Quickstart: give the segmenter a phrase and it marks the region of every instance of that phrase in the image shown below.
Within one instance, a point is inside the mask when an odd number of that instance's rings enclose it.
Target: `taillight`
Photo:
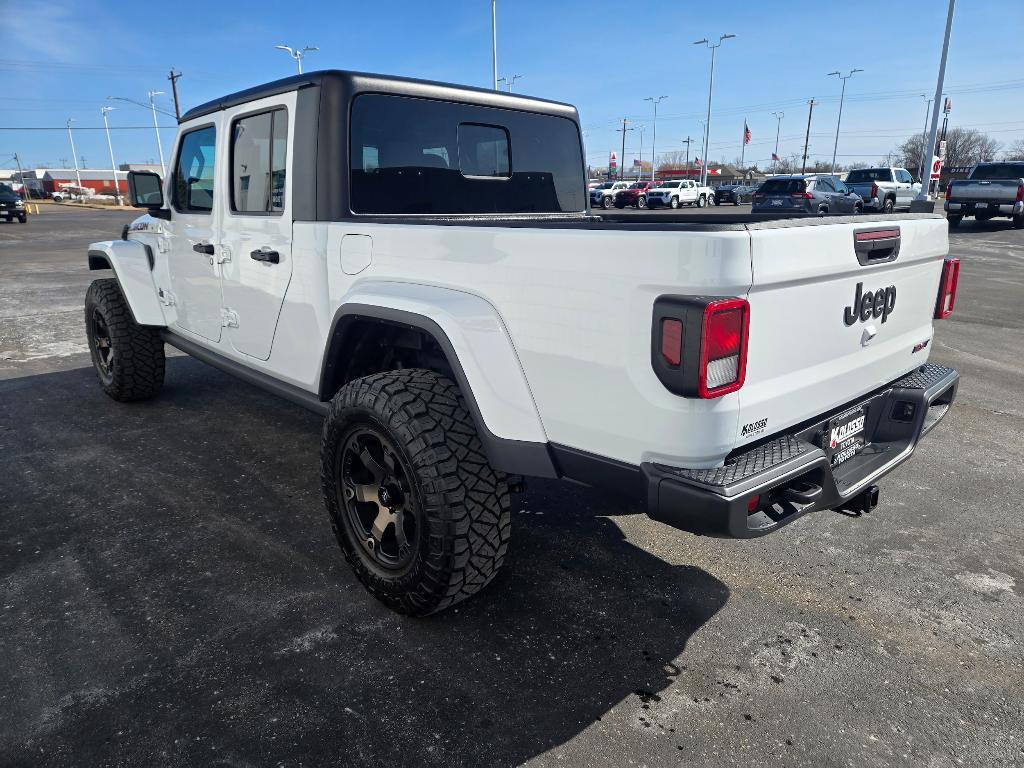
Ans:
[[[666,363],[671,366],[677,367],[681,364],[682,356],[682,322],[676,319],[669,318],[662,321],[661,336],[661,353]]]
[[[661,296],[654,303],[651,361],[654,371],[663,384],[673,393],[689,397],[716,398],[737,390],[743,386],[745,375],[750,308],[746,299],[733,298],[675,296]]]
[[[701,398],[714,398],[740,389],[743,384],[745,373],[747,338],[749,319],[749,303],[743,299],[728,299],[709,303],[705,309],[704,316],[700,366],[698,370],[698,391]]]
[[[946,258],[944,262],[934,317],[936,319],[944,319],[952,314],[954,307],[959,275],[960,263],[959,259],[953,258]]]
[[[1024,185],[1020,185],[1018,188],[1015,200],[1017,202],[1024,202]]]
[[[877,184],[873,183],[871,189],[870,194],[872,198],[878,197],[879,193],[879,189]]]
[[[947,186],[945,192],[945,200],[949,201],[951,199],[952,187],[952,181]],[[1020,199],[1020,189],[1018,195],[1018,199]]]
[[[791,196],[795,198],[802,199],[813,199],[813,194],[806,192],[801,193],[793,193]]]

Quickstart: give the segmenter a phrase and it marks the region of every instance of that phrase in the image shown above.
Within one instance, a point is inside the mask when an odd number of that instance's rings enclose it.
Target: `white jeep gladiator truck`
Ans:
[[[935,215],[833,217],[823,220],[670,214],[593,215],[588,206],[579,118],[572,106],[495,91],[349,72],[328,71],[291,77],[204,104],[182,116],[169,177],[130,173],[131,201],[149,210],[114,240],[89,246],[88,267],[114,274],[92,282],[85,299],[86,330],[99,383],[115,401],[140,400],[157,396],[165,375],[165,344],[324,415],[320,468],[325,501],[343,554],[368,590],[397,611],[420,615],[444,609],[487,585],[506,556],[510,533],[510,494],[525,477],[565,478],[618,491],[642,502],[653,519],[696,533],[732,537],[760,537],[818,510],[874,508],[879,478],[909,457],[918,442],[944,415],[957,391],[958,373],[927,362],[935,319],[952,311],[959,264],[947,258],[947,226]]]

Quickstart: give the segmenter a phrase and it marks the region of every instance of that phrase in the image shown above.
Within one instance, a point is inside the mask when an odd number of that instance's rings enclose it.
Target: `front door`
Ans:
[[[910,206],[916,194],[914,187],[913,178],[909,172],[903,169],[896,169],[895,176],[897,186],[896,193],[896,204],[899,206]]]
[[[237,352],[262,360],[269,359],[279,315],[292,273],[292,222],[290,186],[286,169],[290,160],[289,137],[295,132],[289,128],[294,115],[295,94],[291,93],[248,104],[225,113],[223,122],[230,145],[222,225],[224,253],[222,292],[227,320],[227,338]]]
[[[219,234],[216,189],[221,184],[216,169],[217,141],[217,123],[207,123],[182,133],[178,145],[171,185],[171,202],[174,212],[167,225],[169,250],[168,271],[176,317],[175,326],[213,341],[219,341],[222,327],[222,304],[218,262]]]

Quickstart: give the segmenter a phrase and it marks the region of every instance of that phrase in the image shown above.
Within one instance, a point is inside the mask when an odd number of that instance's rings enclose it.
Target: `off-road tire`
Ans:
[[[426,369],[408,369],[375,374],[350,382],[332,399],[321,439],[321,476],[324,498],[338,542],[354,573],[372,595],[399,613],[421,616],[444,610],[480,591],[495,577],[506,556],[510,535],[510,492],[506,475],[491,468],[458,385],[444,376]],[[416,517],[417,539],[410,543],[411,561],[399,572],[381,568],[356,537],[346,504],[342,467],[343,451],[350,434],[359,429],[379,431],[394,446],[398,462],[407,468],[410,490],[407,498]]]
[[[22,214],[18,217],[19,223],[23,224],[27,223],[27,216],[26,214]]]
[[[87,291],[85,301],[85,317],[86,333],[94,367],[104,392],[113,399],[121,402],[138,401],[152,398],[158,394],[163,384],[165,372],[165,358],[164,343],[156,328],[138,325],[135,321],[117,280],[108,278],[93,281]],[[113,362],[110,366],[102,364],[98,345],[97,317],[102,318],[109,342],[108,348]]]
[[[962,215],[952,215],[947,217],[948,224],[951,229],[955,229],[959,227],[963,219]]]
[[[698,208],[702,208],[705,207],[706,199],[704,195],[700,195],[695,202]]]
[[[893,214],[895,207],[895,201],[888,197],[884,202],[882,208],[882,213],[887,214]]]

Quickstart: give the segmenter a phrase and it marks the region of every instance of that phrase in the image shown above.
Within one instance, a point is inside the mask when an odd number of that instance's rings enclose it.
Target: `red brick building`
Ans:
[[[37,179],[41,179],[43,190],[49,194],[69,186],[79,186],[78,178],[81,177],[81,186],[91,190],[97,194],[113,194],[114,186],[111,170],[80,170],[77,175],[75,169],[42,169],[36,171]],[[118,170],[117,175],[117,183],[121,194],[126,195],[128,191],[127,180],[127,172]]]

